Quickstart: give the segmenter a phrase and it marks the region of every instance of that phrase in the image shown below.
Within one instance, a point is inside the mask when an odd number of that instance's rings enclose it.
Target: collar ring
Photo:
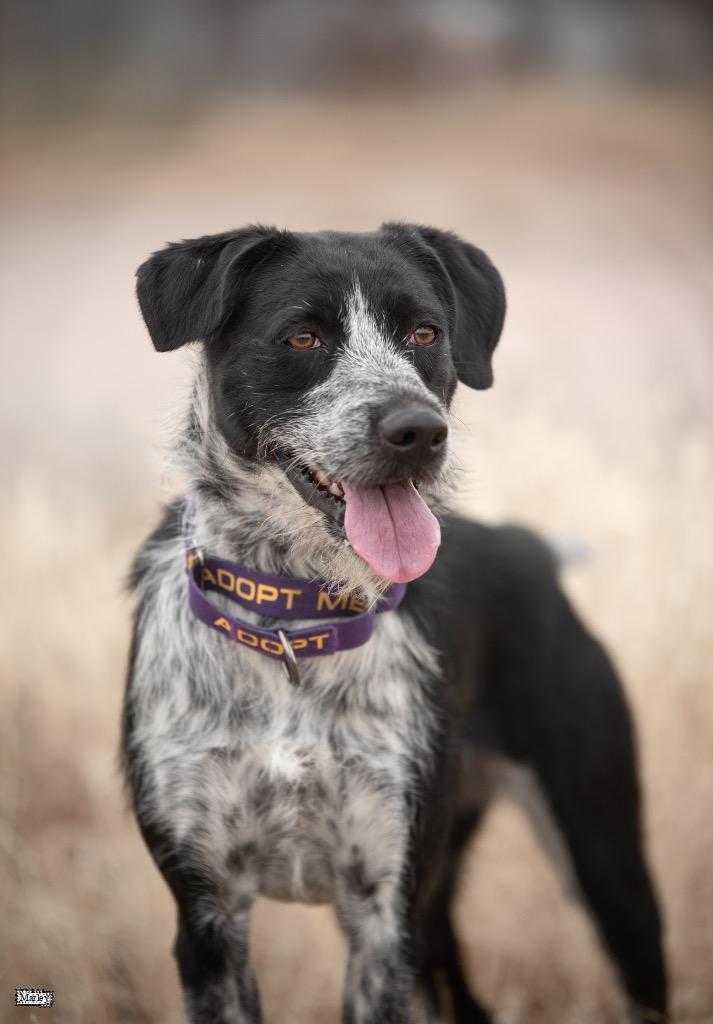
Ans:
[[[284,653],[284,663],[289,681],[294,686],[301,686],[301,680],[298,662],[293,649],[285,633],[282,629],[277,629],[276,633],[283,647]]]

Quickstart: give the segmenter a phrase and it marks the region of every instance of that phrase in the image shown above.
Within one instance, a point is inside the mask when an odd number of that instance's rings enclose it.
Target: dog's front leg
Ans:
[[[343,873],[338,886],[338,912],[349,941],[349,955],[343,1002],[343,1024],[410,1024],[413,1018],[414,978],[408,939],[408,916],[398,880],[383,879],[378,882],[368,880],[362,865],[357,860]]]
[[[187,1016],[188,1024],[261,1024],[260,1001],[256,982],[249,958],[249,929],[251,912],[255,894],[254,880],[247,870],[231,876],[229,884],[217,884],[215,879],[200,873],[181,873],[178,883],[174,873],[170,880],[179,905],[179,928],[174,950],[180,976]]]
[[[259,997],[256,982],[248,957],[248,915],[244,919],[228,921],[219,916],[201,923],[190,920],[182,914],[179,919],[179,928],[175,949],[189,1024],[259,1024],[261,1017]]]

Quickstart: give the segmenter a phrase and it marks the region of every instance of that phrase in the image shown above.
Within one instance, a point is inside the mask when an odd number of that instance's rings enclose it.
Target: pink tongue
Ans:
[[[395,582],[407,582],[415,579],[427,571],[434,561],[441,540],[439,523],[421,497],[411,481],[382,487],[358,488],[343,484],[346,502],[345,531],[348,539],[355,551],[383,578]]]

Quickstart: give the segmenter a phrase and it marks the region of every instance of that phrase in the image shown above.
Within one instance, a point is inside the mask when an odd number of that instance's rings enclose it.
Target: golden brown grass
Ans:
[[[136,123],[106,121],[47,140],[26,136],[11,168],[2,258],[5,330],[0,416],[3,433],[0,619],[0,1021],[33,1018],[10,1005],[15,985],[54,987],[56,1008],[41,1013],[56,1024],[165,1024],[180,1020],[180,1001],[171,957],[173,907],[123,807],[115,755],[130,606],[120,587],[130,553],[150,525],[160,493],[156,447],[189,372],[185,358],[153,355],[132,302],[131,273],[147,251],[165,240],[258,219],[303,227],[366,227],[398,216],[454,227],[489,250],[506,275],[512,304],[492,393],[460,397],[458,443],[464,465],[460,506],[480,518],[526,521],[552,536],[580,538],[593,549],[593,559],[566,572],[566,585],[597,632],[607,640],[623,672],[639,728],[650,857],[664,906],[677,1021],[701,1024],[713,1018],[713,677],[713,636],[711,266],[708,191],[712,160],[703,97],[526,83],[454,96],[449,106],[392,97],[370,102],[263,98],[217,104],[169,135],[148,134]],[[580,910],[563,898],[550,868],[514,809],[497,806],[472,850],[456,914],[472,978],[503,1024],[601,1024],[624,1019],[611,973]],[[268,1022],[327,1024],[337,1021],[344,946],[328,911],[263,904],[255,915],[254,948]]]

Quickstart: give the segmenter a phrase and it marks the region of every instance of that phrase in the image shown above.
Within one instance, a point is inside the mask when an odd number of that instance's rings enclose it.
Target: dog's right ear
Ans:
[[[173,350],[189,342],[208,339],[222,326],[233,310],[240,283],[250,270],[292,236],[275,228],[256,226],[171,244],[154,254],[140,266],[137,272],[137,296],[142,314],[155,348],[159,351]]]
[[[407,254],[425,266],[430,262],[441,278],[446,280],[451,293],[455,319],[452,325],[451,346],[454,364],[459,380],[469,387],[480,390],[489,388],[493,384],[492,356],[502,330],[506,307],[505,291],[500,274],[483,251],[464,241],[453,233],[425,226],[400,223],[388,223],[381,226],[392,240],[406,246]]]

